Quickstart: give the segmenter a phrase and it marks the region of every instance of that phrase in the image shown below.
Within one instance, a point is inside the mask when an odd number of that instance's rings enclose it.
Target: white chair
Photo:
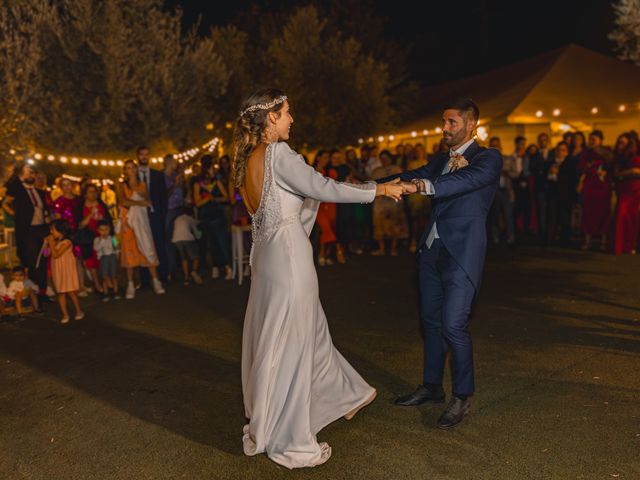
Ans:
[[[231,229],[232,243],[232,260],[233,278],[238,278],[238,284],[242,285],[244,274],[244,267],[249,264],[249,253],[244,253],[244,234],[251,231],[251,226],[232,225]]]

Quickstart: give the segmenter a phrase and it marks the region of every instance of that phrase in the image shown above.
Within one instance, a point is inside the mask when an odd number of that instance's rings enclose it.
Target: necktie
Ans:
[[[37,194],[34,188],[27,188],[29,195],[34,207],[37,208],[40,206],[38,200],[36,196]]]

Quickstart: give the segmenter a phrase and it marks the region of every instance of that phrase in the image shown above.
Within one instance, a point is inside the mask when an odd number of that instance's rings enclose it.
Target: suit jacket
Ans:
[[[15,223],[16,241],[27,233],[32,221],[34,212],[34,207],[31,199],[26,189],[20,181],[16,179],[9,185],[7,185],[7,195],[13,197],[12,207],[15,212]],[[49,214],[49,209],[46,200],[45,192],[37,189],[33,189],[40,197],[43,207],[43,212],[45,220]]]
[[[168,198],[164,172],[150,168],[150,198],[153,208],[154,214],[164,216],[166,216],[168,209]]]
[[[433,184],[435,192],[433,199],[431,219],[420,241],[419,253],[424,248],[427,236],[436,221],[439,236],[450,254],[466,273],[478,292],[480,286],[486,253],[486,219],[492,205],[502,169],[504,159],[497,149],[484,149],[474,142],[465,151],[464,156],[470,164],[466,167],[442,176],[443,170],[449,160],[449,152],[440,153],[433,160],[423,167],[377,181],[382,182],[398,177],[405,181],[416,179],[427,179]]]

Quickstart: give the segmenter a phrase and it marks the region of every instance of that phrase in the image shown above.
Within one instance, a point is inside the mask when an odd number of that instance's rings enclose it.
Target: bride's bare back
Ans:
[[[260,143],[254,150],[247,159],[247,163],[244,181],[244,185],[240,189],[245,205],[250,214],[254,215],[259,208],[261,199],[264,179],[264,161],[266,150],[266,144]]]

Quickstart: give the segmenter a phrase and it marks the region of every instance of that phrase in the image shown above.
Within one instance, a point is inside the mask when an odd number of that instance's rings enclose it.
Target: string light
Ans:
[[[65,155],[47,154],[46,158],[49,162],[53,162],[57,161],[63,164],[71,163],[74,165],[86,165],[115,167],[124,165],[124,159],[94,159],[90,160],[86,158],[79,159],[78,157]],[[218,137],[215,137],[199,147],[193,147],[182,152],[175,154],[174,158],[178,159],[181,163],[189,160],[204,151],[211,153],[215,151],[220,141]],[[46,156],[41,153],[36,152],[26,161],[31,160],[31,164],[35,164],[37,160],[41,160]],[[162,163],[163,159],[159,157],[151,159],[153,163]],[[12,156],[16,156],[17,152],[15,149],[10,149],[9,152]]]
[[[619,104],[617,107],[618,112],[623,113],[627,111],[631,108],[640,110],[640,102],[632,102],[625,104]],[[399,133],[388,135],[389,141],[394,141],[396,138],[401,137],[409,136],[412,138],[416,138],[420,134],[416,130],[404,133]],[[442,133],[442,127],[438,127],[433,130],[426,129],[422,130],[422,136],[428,136],[433,133],[438,134]],[[555,108],[551,111],[554,118],[555,117],[560,117],[563,111],[559,108]],[[595,115],[599,114],[599,107],[595,106],[589,109],[591,115]],[[544,117],[544,110],[538,110],[534,112],[535,117],[540,118]],[[560,129],[567,128],[567,131],[572,128],[566,124],[561,124]],[[477,132],[480,132],[480,120],[477,121],[478,127]],[[384,141],[384,136],[378,137],[379,142]],[[375,140],[372,136],[367,140],[371,143]],[[479,134],[477,138],[481,138]]]

